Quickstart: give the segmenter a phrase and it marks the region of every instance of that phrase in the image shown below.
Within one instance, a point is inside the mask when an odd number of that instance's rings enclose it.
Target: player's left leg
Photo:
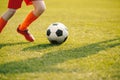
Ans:
[[[23,22],[19,27],[19,31],[24,31],[28,30],[29,25],[39,17],[44,11],[46,7],[45,8],[45,4],[43,0],[33,0],[32,3],[34,7],[34,11],[33,9],[27,16]],[[31,37],[31,36],[27,38],[27,37],[25,37],[26,39],[31,42],[34,41],[34,37],[33,36]],[[31,39],[29,40],[28,38],[29,38]],[[33,39],[32,40],[32,38],[33,38]]]
[[[0,34],[7,23],[10,18],[15,14],[16,10],[17,9],[8,9],[0,18]]]
[[[8,10],[1,16],[0,17],[0,34],[7,23],[9,19],[13,16],[18,8],[20,8],[23,0],[9,0],[8,3]]]

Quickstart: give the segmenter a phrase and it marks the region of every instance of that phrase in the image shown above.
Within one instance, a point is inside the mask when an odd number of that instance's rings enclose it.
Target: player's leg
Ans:
[[[1,17],[6,21],[7,21],[15,14],[16,10],[17,9],[12,9],[8,8],[8,9]]]
[[[15,14],[16,10],[14,9],[8,9],[0,18],[0,34],[1,32],[7,23],[10,18]]]
[[[20,26],[19,29],[23,31],[27,29],[29,25],[39,17],[44,11],[46,7],[44,1],[42,0],[34,0],[32,1],[34,8],[35,9],[31,11],[27,16],[23,22]]]
[[[45,8],[45,4],[43,0],[33,0],[32,3],[34,7],[34,11],[33,9],[27,16],[21,25],[19,25],[19,27],[17,29],[18,32],[24,35],[27,40],[31,42],[34,41],[34,37],[31,35],[33,34],[27,33],[26,32],[28,32],[28,28],[30,24],[34,21],[44,12]],[[25,34],[24,33],[25,31]]]
[[[9,0],[8,5],[8,9],[0,18],[0,34],[1,32],[7,23],[10,18],[14,15],[17,9],[21,7],[21,4],[23,0],[18,0],[20,1],[16,0]]]
[[[44,12],[46,8],[45,3],[43,0],[37,0],[35,1],[36,0],[32,1],[33,3],[34,8],[33,13],[34,15],[38,17],[39,16]]]

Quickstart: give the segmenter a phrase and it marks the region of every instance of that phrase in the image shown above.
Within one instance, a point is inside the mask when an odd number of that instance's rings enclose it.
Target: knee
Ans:
[[[46,9],[46,7],[45,6],[41,6],[35,9],[35,11],[37,16],[40,16]]]
[[[45,5],[44,7],[40,7],[42,8],[38,10],[40,11],[38,12],[43,13],[46,9]]]
[[[7,21],[15,14],[16,10],[14,9],[9,9],[1,16]]]
[[[13,15],[16,13],[16,9],[8,9],[8,14],[12,16]]]

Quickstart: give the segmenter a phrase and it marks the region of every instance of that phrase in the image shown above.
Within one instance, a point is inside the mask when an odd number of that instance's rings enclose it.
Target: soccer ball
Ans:
[[[46,31],[47,39],[51,42],[49,43],[56,44],[60,44],[64,42],[65,42],[68,37],[68,31],[67,27],[63,24],[59,22],[55,22],[55,23],[50,24],[48,28],[47,29],[47,33]]]

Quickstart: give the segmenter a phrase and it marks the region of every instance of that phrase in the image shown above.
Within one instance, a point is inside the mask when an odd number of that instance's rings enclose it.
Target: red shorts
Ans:
[[[21,7],[23,0],[9,0],[8,4],[8,8],[17,9]],[[27,5],[28,5],[32,4],[32,0],[24,0]]]

